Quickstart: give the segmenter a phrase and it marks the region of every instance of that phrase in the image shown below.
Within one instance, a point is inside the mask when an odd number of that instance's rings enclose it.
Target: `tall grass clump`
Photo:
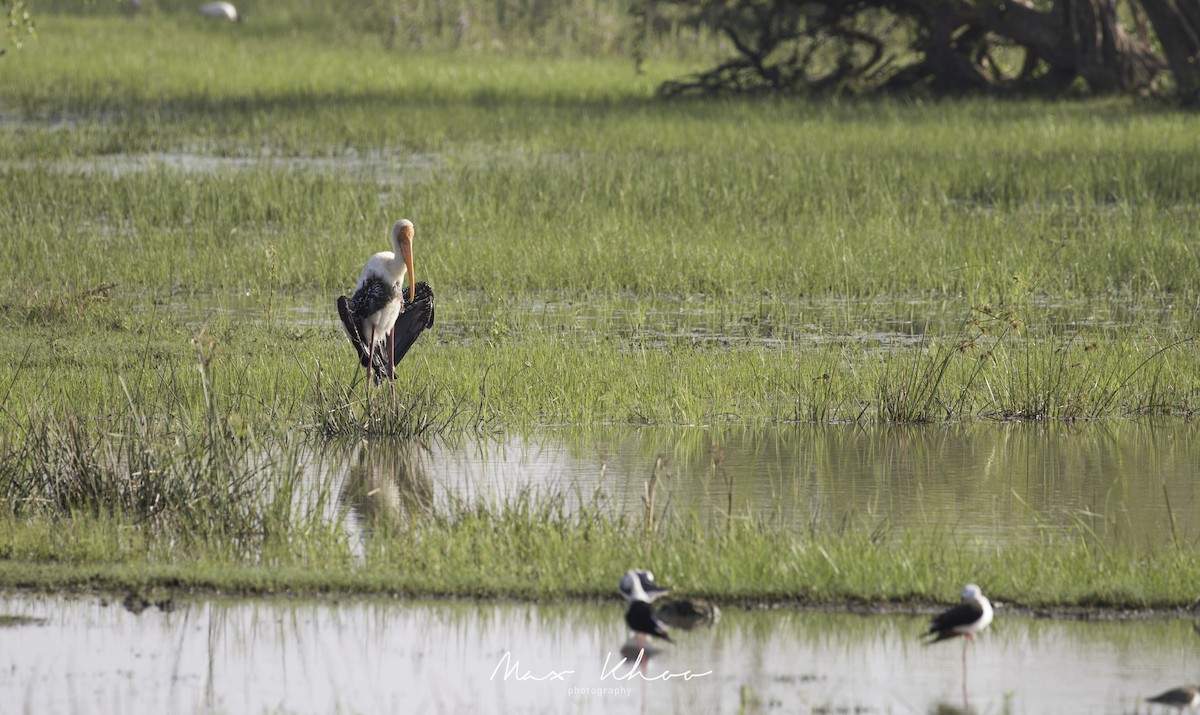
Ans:
[[[465,397],[455,398],[437,389],[406,384],[400,387],[386,381],[366,385],[365,371],[357,371],[353,379],[347,382],[340,376],[332,376],[323,371],[318,363],[312,380],[313,398],[313,429],[325,438],[372,435],[414,437],[445,432],[470,425],[477,429],[486,429],[486,421],[481,411],[472,418]]]
[[[24,421],[0,435],[0,497],[12,519],[33,523],[52,521],[71,531],[73,522],[121,524],[138,531],[156,554],[167,555],[174,546],[193,548],[236,561],[257,561],[302,536],[321,542],[335,531],[322,514],[331,495],[324,487],[303,482],[297,448],[230,429],[228,415],[212,409],[203,426],[180,429],[177,421],[143,413],[130,403],[129,411],[100,431],[73,416],[38,407],[29,407],[22,412]]]

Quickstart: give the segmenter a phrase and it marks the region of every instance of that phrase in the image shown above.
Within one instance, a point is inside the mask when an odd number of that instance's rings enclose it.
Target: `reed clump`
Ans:
[[[318,485],[301,484],[301,466],[295,448],[268,449],[261,441],[232,429],[226,415],[213,413],[204,429],[180,429],[177,424],[147,416],[134,409],[103,431],[96,431],[75,418],[32,407],[27,413],[30,421],[0,436],[0,499],[6,506],[4,519],[33,526],[56,523],[65,535],[77,531],[86,544],[90,523],[117,531],[130,529],[150,552],[166,556],[177,546],[251,563],[260,562],[275,546],[305,535],[332,533],[331,527],[320,514],[329,494]],[[106,556],[120,562],[129,554],[111,553]]]
[[[360,372],[350,382],[323,373],[318,364],[313,380],[313,416],[311,429],[326,438],[340,438],[350,436],[388,436],[415,437],[458,430],[469,424],[478,429],[485,429],[485,422],[478,412],[473,412],[463,398],[453,399],[440,390],[404,385],[398,388],[386,381],[365,388],[365,372]]]

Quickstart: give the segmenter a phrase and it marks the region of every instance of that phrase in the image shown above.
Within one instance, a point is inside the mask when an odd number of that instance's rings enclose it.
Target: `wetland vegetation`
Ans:
[[[408,520],[380,516],[358,555],[323,507],[337,495],[298,486],[305,450],[326,439],[398,440],[533,431],[563,425],[956,424],[964,421],[1190,419],[1200,401],[1194,230],[1200,216],[1200,162],[1195,116],[1131,101],[655,100],[653,87],[718,52],[716,40],[670,35],[644,46],[637,67],[622,43],[545,41],[558,28],[493,33],[510,44],[456,43],[449,28],[421,46],[387,37],[390,23],[331,17],[317,4],[251,9],[241,25],[213,25],[181,6],[162,3],[132,18],[107,6],[39,11],[39,40],[0,59],[0,263],[0,584],[49,588],[157,586],[266,592],[351,591],[532,597],[605,596],[629,564],[650,564],[685,592],[746,601],[941,601],[976,579],[998,598],[1036,606],[1174,607],[1192,600],[1200,573],[1194,542],[1185,539],[1117,548],[1095,543],[1085,531],[1017,544],[967,542],[949,528],[901,529],[838,514],[800,530],[763,514],[737,515],[715,530],[682,513],[634,518],[595,503],[565,510],[561,492],[527,493],[493,503],[452,502]],[[416,223],[416,274],[438,290],[438,324],[404,361],[401,382],[367,399],[332,307],[400,215]]]

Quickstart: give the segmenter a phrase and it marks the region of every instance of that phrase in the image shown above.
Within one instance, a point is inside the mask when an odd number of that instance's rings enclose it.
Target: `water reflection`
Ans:
[[[757,429],[613,427],[551,430],[529,435],[408,441],[386,440],[324,444],[312,455],[308,476],[318,484],[334,483],[349,531],[363,538],[381,512],[400,519],[458,504],[495,503],[523,496],[557,498],[572,510],[585,504],[642,518],[669,519],[695,516],[712,523],[751,515],[800,530],[844,527],[951,531],[965,538],[1009,543],[1057,533],[1136,549],[1200,540],[1200,486],[1193,477],[1200,458],[1200,441],[1193,423],[1124,422],[885,427],[788,425]]]
[[[326,446],[322,456],[331,465],[341,464],[344,478],[339,480],[338,499],[351,513],[360,527],[367,528],[378,518],[383,517],[407,523],[414,517],[431,511],[434,499],[434,487],[424,463],[430,453],[423,440],[415,440],[371,443],[360,440],[347,445],[335,443]]]
[[[1200,650],[1187,620],[1173,619],[1115,622],[1064,622],[1002,614],[972,649],[969,681],[964,684],[958,647],[921,646],[918,639],[927,615],[861,615],[778,610],[730,610],[715,629],[686,633],[641,664],[621,654],[627,637],[618,601],[533,605],[466,601],[441,602],[357,601],[202,601],[178,603],[174,610],[147,609],[140,616],[94,598],[0,596],[0,613],[36,620],[0,630],[0,710],[5,712],[174,713],[507,713],[593,713],[878,712],[901,713],[1129,713],[1146,697],[1197,678]]]

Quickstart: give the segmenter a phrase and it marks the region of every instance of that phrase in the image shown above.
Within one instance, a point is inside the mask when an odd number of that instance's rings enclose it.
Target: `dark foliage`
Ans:
[[[1193,0],[727,0],[644,0],[640,13],[648,27],[681,26],[707,27],[725,37],[737,54],[714,68],[660,87],[663,95],[722,92],[858,92],[882,90],[923,91],[939,94],[1018,92],[1059,94],[1073,89],[1095,93],[1171,93],[1188,103],[1200,100],[1200,4]]]

